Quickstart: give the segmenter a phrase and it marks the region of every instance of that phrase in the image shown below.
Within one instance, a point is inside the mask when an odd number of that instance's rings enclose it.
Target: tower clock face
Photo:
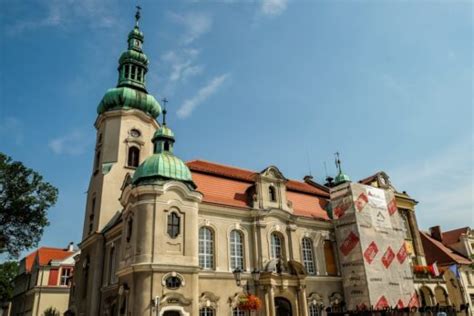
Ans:
[[[138,47],[140,47],[140,41],[136,40],[135,41],[135,45]]]

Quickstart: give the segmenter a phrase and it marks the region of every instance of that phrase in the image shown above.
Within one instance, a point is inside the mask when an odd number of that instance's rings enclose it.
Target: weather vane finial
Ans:
[[[339,152],[336,152],[335,155],[335,162],[336,166],[338,169],[339,173],[342,173],[341,165],[340,156]]]
[[[163,105],[163,120],[162,125],[165,126],[166,124],[166,119],[167,109],[166,105],[168,102],[167,98],[166,97],[162,99]]]
[[[135,15],[136,23],[136,27],[138,27],[138,22],[141,16],[140,14],[140,10],[142,9],[138,4],[136,7],[137,10]]]

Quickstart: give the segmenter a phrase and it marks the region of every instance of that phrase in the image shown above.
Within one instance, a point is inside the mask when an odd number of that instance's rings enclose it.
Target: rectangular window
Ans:
[[[136,66],[132,65],[131,70],[131,79],[135,80],[136,76]]]
[[[70,278],[72,274],[72,269],[70,268],[62,268],[61,270],[61,274],[60,285],[70,286]]]
[[[130,65],[126,65],[124,66],[125,70],[125,78],[128,79],[129,79],[130,73]]]

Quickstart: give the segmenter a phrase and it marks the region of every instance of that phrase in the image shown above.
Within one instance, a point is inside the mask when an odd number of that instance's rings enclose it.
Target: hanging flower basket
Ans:
[[[251,294],[247,294],[249,295],[241,296],[239,300],[238,308],[242,310],[252,311],[256,311],[260,309],[262,305],[262,303],[260,299],[256,296]]]

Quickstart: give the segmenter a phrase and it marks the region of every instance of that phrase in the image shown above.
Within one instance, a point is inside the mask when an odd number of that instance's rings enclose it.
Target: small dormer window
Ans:
[[[275,202],[276,202],[276,191],[274,187],[272,186],[270,186],[269,189],[269,197],[270,201]]]

